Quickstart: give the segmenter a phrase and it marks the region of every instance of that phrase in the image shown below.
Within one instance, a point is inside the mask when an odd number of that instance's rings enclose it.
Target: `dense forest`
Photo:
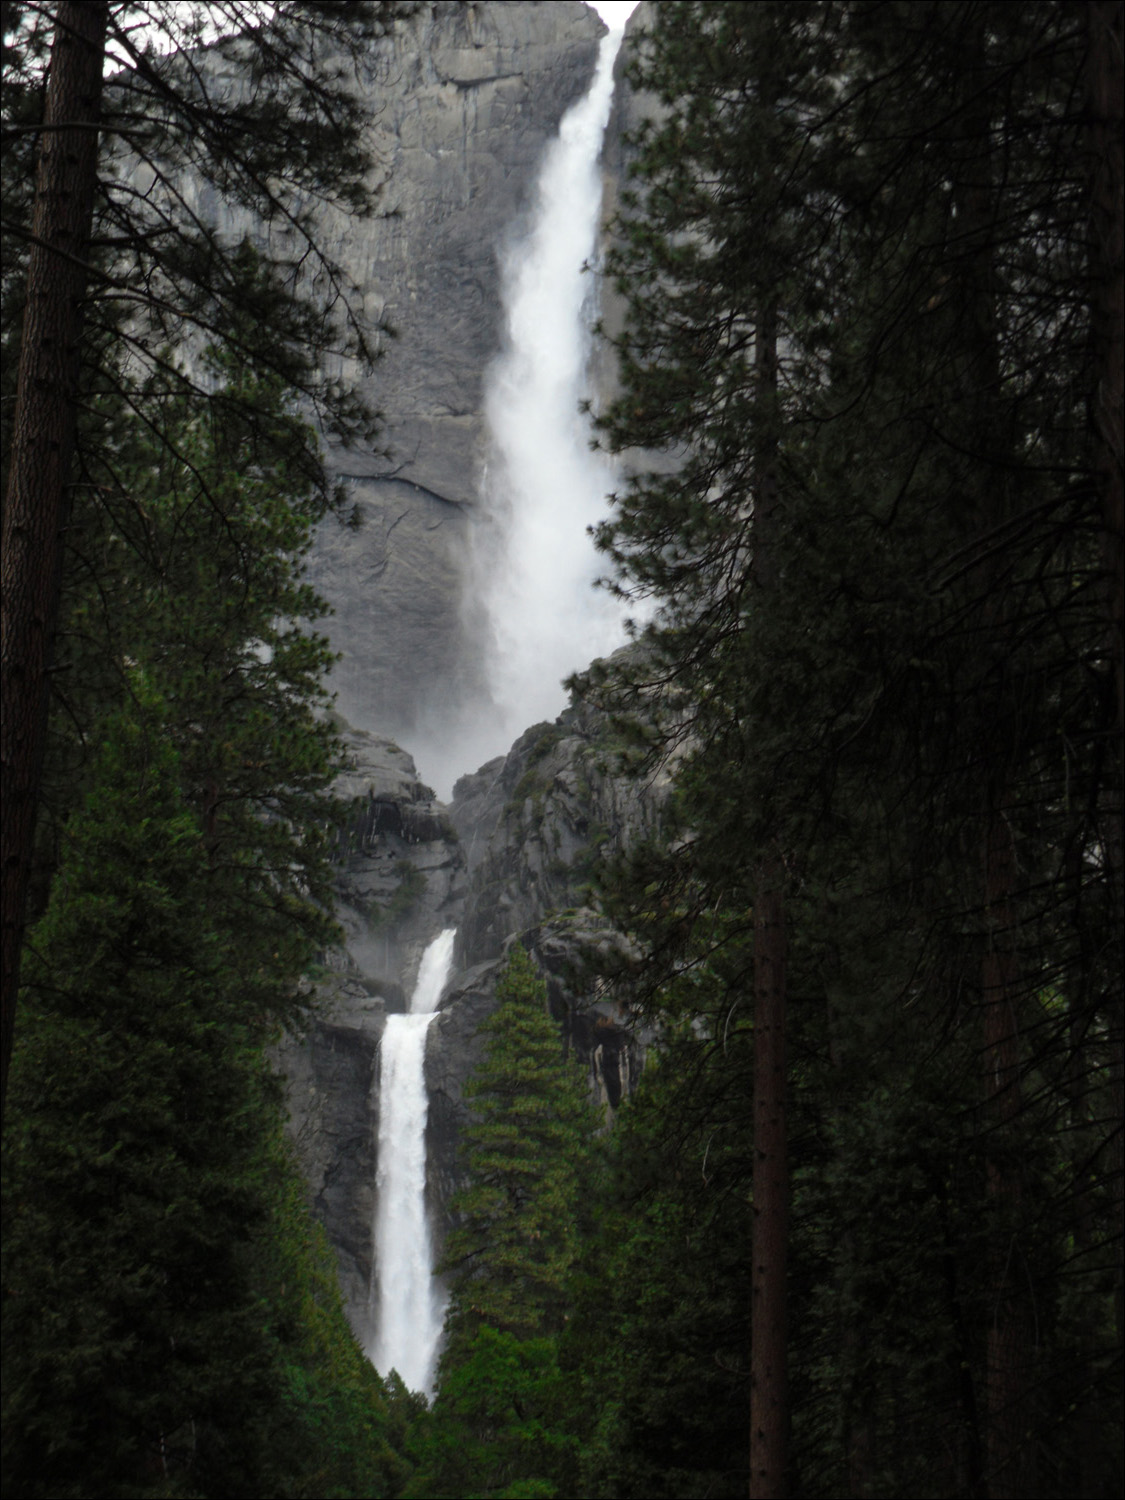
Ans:
[[[318,202],[375,213],[346,64],[411,6],[171,4],[4,3],[4,1485],[29,1496],[1116,1496],[1123,1482],[1123,475],[1122,6],[1118,0],[807,0],[654,4],[632,45],[628,81],[645,108],[607,258],[622,308],[616,393],[596,418],[601,444],[635,464],[598,536],[620,592],[649,610],[637,643],[572,684],[607,726],[605,754],[631,776],[671,778],[657,832],[598,864],[596,900],[626,941],[601,977],[649,1038],[644,1076],[607,1125],[549,1015],[544,981],[518,941],[511,944],[469,1098],[465,1180],[441,1268],[453,1288],[434,1403],[375,1373],[354,1341],[290,1151],[271,1047],[316,1005],[316,968],[337,935],[330,908],[341,748],[329,712],[324,605],[303,575],[314,526],[347,508],[327,477],[319,434],[377,443],[377,422],[328,371],[377,359],[381,329],[364,323],[316,238]],[[216,237],[180,188],[186,174],[290,230],[299,247],[284,264]],[[209,93],[203,49],[245,73],[242,94]],[[137,192],[124,152],[143,160],[163,192]]]

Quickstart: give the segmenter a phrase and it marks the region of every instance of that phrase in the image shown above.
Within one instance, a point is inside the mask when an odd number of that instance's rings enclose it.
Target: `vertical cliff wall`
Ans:
[[[499,256],[504,242],[521,230],[542,154],[569,105],[589,86],[604,25],[586,4],[502,2],[424,4],[369,55],[364,82],[375,113],[369,140],[382,188],[381,215],[362,222],[335,217],[323,226],[327,247],[358,287],[369,315],[382,315],[395,331],[367,392],[385,418],[390,457],[351,452],[332,455],[362,519],[356,532],[326,522],[312,558],[311,579],[337,611],[327,630],[342,658],[333,679],[341,713],[353,724],[409,743],[446,716],[459,699],[479,697],[478,648],[463,570],[483,457],[482,379],[500,346]]]
[[[409,740],[459,701],[481,693],[465,570],[484,448],[483,374],[501,346],[500,259],[504,246],[524,228],[540,160],[568,107],[590,84],[603,25],[587,5],[502,2],[423,4],[367,57],[363,78],[375,113],[369,142],[383,188],[380,215],[362,222],[330,216],[321,227],[326,249],[355,283],[369,316],[382,316],[395,331],[366,395],[383,411],[391,456],[335,451],[331,460],[359,511],[358,530],[325,523],[311,559],[310,578],[336,610],[327,630],[343,657],[333,683],[341,712],[354,728],[347,737],[354,768],[337,789],[356,803],[355,823],[340,862],[337,904],[347,943],[319,982],[320,1017],[303,1042],[284,1049],[293,1130],[315,1205],[337,1251],[348,1311],[361,1341],[370,1342],[379,1042],[388,1012],[402,1009],[426,942],[443,926],[460,924],[469,892],[468,862],[453,824],[394,740]],[[446,1109],[434,1174],[437,1200],[455,1168],[455,1123]],[[445,1097],[456,1101],[474,1030],[470,1006],[464,1011]]]
[[[583,4],[427,4],[371,55],[366,76],[379,112],[372,135],[388,218],[327,224],[328,248],[360,285],[370,313],[382,314],[398,331],[369,392],[384,411],[393,458],[338,452],[333,458],[362,514],[357,532],[326,523],[312,559],[311,578],[337,609],[329,630],[344,659],[335,679],[353,765],[337,791],[355,801],[354,826],[339,859],[338,906],[346,941],[319,982],[319,1018],[306,1038],[284,1052],[293,1129],[314,1203],[337,1251],[348,1312],[361,1342],[371,1343],[380,1038],[389,1012],[404,1009],[425,944],[443,928],[457,926],[456,974],[427,1044],[429,1197],[440,1228],[459,1180],[458,1141],[464,1120],[463,1085],[478,1060],[477,1028],[494,1007],[494,983],[507,943],[519,933],[547,977],[550,1004],[567,1044],[589,1068],[592,1091],[611,1109],[639,1072],[642,1045],[602,975],[607,963],[629,960],[626,946],[591,907],[594,862],[658,820],[664,785],[637,786],[614,775],[610,727],[594,709],[574,704],[558,720],[529,727],[508,752],[480,768],[467,763],[449,807],[436,801],[395,739],[412,742],[461,698],[481,694],[465,569],[484,447],[483,377],[503,338],[499,264],[504,246],[524,229],[540,160],[568,106],[589,86],[603,25]],[[618,99],[605,148],[607,210],[614,206],[624,163],[620,132],[635,123],[636,109]]]

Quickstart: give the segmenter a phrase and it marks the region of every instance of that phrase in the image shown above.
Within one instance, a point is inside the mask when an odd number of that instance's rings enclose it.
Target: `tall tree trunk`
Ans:
[[[1107,604],[1107,644],[1115,701],[1109,796],[1103,814],[1103,844],[1108,867],[1110,910],[1119,910],[1123,887],[1123,820],[1125,816],[1125,384],[1125,226],[1125,153],[1122,145],[1125,27],[1121,0],[1090,0],[1087,6],[1087,96],[1089,120],[1091,321],[1094,369],[1090,418],[1093,466],[1100,489]],[[1108,1002],[1112,1107],[1116,1126],[1111,1143],[1108,1170],[1117,1246],[1125,1240],[1125,1155],[1125,1002],[1119,986]],[[1125,1274],[1118,1254],[1115,1295],[1118,1348],[1125,1350]]]
[[[1125,226],[1125,152],[1122,145],[1125,31],[1122,0],[1091,0],[1088,6],[1087,92],[1090,123],[1090,256],[1094,361],[1091,419],[1095,465],[1101,493],[1108,610],[1108,641],[1116,696],[1117,794],[1122,793],[1122,739],[1125,734],[1125,375]]]
[[[1023,1258],[1024,1167],[1012,1136],[1021,1107],[1020,1011],[1022,979],[1016,943],[1016,904],[1022,890],[1013,825],[1014,785],[1020,769],[1027,668],[1017,656],[1018,631],[1010,620],[1008,557],[992,555],[975,569],[977,640],[966,644],[975,657],[986,650],[990,664],[988,678],[973,690],[977,740],[972,756],[984,775],[980,835],[983,947],[980,964],[982,1091],[981,1131],[989,1228],[986,1273],[991,1314],[986,1337],[986,1484],[991,1500],[1012,1496],[1028,1500],[1037,1492],[1029,1413],[1036,1345]],[[963,112],[955,138],[955,196],[961,228],[947,246],[959,302],[963,389],[958,407],[971,461],[965,484],[973,502],[972,521],[982,536],[1010,517],[1013,498],[1007,479],[1011,446],[1003,400],[997,310],[997,191],[993,169],[996,72],[990,55],[987,6],[970,7],[961,68]],[[975,767],[967,773],[976,782],[981,772]]]
[[[97,173],[98,140],[108,7],[104,0],[82,0],[57,6],[37,172],[25,314],[8,485],[3,518],[0,689],[3,701],[0,736],[4,781],[0,828],[3,904],[2,931],[3,1016],[0,1109],[5,1098],[13,1038],[20,957],[46,739],[48,682],[58,615],[63,534],[66,522],[76,426],[81,331]]]
[[[789,1412],[787,1358],[787,1277],[789,1218],[789,1184],[786,1125],[786,934],[781,861],[767,859],[760,873],[754,911],[754,1110],[751,1393],[750,1500],[774,1500],[789,1493]]]
[[[989,808],[985,844],[986,945],[982,967],[986,1188],[990,1204],[989,1285],[991,1313],[987,1331],[988,1491],[991,1500],[1024,1500],[1036,1493],[1029,1411],[1029,1383],[1033,1338],[1020,1232],[1023,1183],[1014,1129],[1021,1107],[1019,1036],[1019,971],[1014,946],[1014,914],[1011,902],[1017,879],[1014,841],[1003,806]]]
[[[786,940],[783,861],[777,853],[764,858],[758,871],[754,908],[754,1121],[752,1265],[750,1500],[777,1500],[789,1493],[789,1409],[787,1359],[787,1280],[789,1225],[789,1184],[786,1125]],[[776,303],[769,289],[763,299],[756,342],[759,426],[753,537],[752,579],[757,591],[756,606],[765,607],[780,581],[776,537],[780,503],[776,466],[778,357]]]

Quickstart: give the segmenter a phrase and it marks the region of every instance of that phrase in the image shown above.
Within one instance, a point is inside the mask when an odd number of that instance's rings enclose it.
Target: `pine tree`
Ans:
[[[561,1341],[561,1364],[576,1380],[579,1394],[570,1423],[580,1442],[579,1494],[622,1497],[746,1496],[748,1477],[746,1423],[750,1381],[746,1331],[751,1313],[745,1251],[751,1235],[752,1110],[744,1088],[752,1042],[749,1005],[700,1016],[701,985],[694,984],[693,1021],[666,1024],[660,1048],[651,1050],[636,1091],[619,1109],[606,1139],[607,1171],[576,1279],[575,1310]]]
[[[482,1061],[464,1090],[473,1114],[463,1136],[469,1186],[453,1201],[458,1223],[447,1239],[442,1265],[455,1276],[449,1322],[451,1358],[465,1333],[483,1323],[521,1338],[559,1332],[568,1302],[567,1283],[577,1250],[577,1226],[596,1117],[578,1064],[565,1058],[559,1030],[547,1010],[546,989],[524,948],[514,944],[496,986],[497,1008],[480,1029],[485,1042]]]
[[[264,1055],[266,989],[257,934],[215,907],[213,866],[200,822],[187,804],[167,714],[148,680],[134,673],[132,706],[103,725],[102,746],[86,805],[71,819],[48,911],[32,931],[12,1092],[18,1107],[4,1145],[4,1488],[28,1496],[175,1493],[226,1495],[355,1493],[391,1483],[402,1467],[386,1445],[388,1421],[378,1382],[347,1329],[328,1248],[309,1221],[299,1180],[283,1141],[280,1091]]]
[[[384,1437],[389,1424],[379,1383],[353,1343],[301,1206],[295,1172],[282,1145],[279,1090],[264,1051],[308,1004],[303,974],[336,932],[329,908],[336,739],[323,717],[328,646],[310,629],[325,607],[302,579],[303,560],[324,500],[291,459],[313,437],[290,413],[278,381],[257,381],[235,361],[214,356],[215,398],[203,418],[173,392],[165,398],[165,447],[112,411],[130,506],[87,505],[65,599],[60,661],[70,671],[53,728],[49,787],[65,789],[51,825],[58,873],[30,946],[13,1085],[18,1102],[5,1161],[5,1462],[20,1493],[132,1493],[163,1484],[192,1493],[252,1495],[392,1486],[403,1471]]]
[[[239,360],[211,351],[203,357],[214,384],[213,399],[202,415],[174,389],[147,393],[162,404],[166,444],[154,443],[146,426],[108,410],[117,431],[119,480],[130,498],[78,496],[58,652],[57,712],[51,722],[46,785],[51,795],[46,826],[56,839],[86,776],[100,718],[130,700],[130,672],[139,668],[164,705],[188,804],[200,821],[212,870],[211,902],[245,924],[248,945],[261,944],[255,962],[284,979],[262,1004],[273,1014],[297,1001],[290,979],[332,937],[330,852],[338,810],[328,793],[339,759],[338,742],[324,712],[330,700],[323,682],[333,655],[314,627],[327,608],[302,577],[313,530],[327,505],[300,462],[317,441],[305,422],[292,414],[278,378],[257,379]]]
[[[626,300],[621,396],[602,420],[611,447],[661,449],[675,461],[629,481],[602,536],[628,587],[659,599],[647,654],[610,673],[615,704],[646,719],[637,738],[675,759],[683,835],[668,853],[638,864],[616,910],[652,953],[641,998],[666,1015],[677,972],[698,975],[702,1016],[730,989],[735,957],[773,884],[752,877],[780,861],[789,935],[790,1139],[797,1142],[791,1251],[801,1267],[793,1336],[797,1474],[813,1464],[827,1492],[876,1493],[880,1465],[946,1493],[1027,1493],[1071,1470],[1080,1421],[1031,1440],[1062,1381],[1103,1424],[1092,1471],[1109,1463],[1105,1329],[1079,1361],[1041,1334],[1080,1280],[1100,1306],[1116,1196],[1112,1112],[1080,1169],[1073,1151],[1098,1098],[1108,1102],[1122,969],[1113,893],[1117,889],[1114,647],[1104,650],[1108,576],[1091,454],[1106,454],[1078,394],[1105,380],[1105,331],[1084,266],[1091,167],[1079,110],[1085,47],[1080,14],[1066,6],[839,5],[662,6],[635,80],[664,106],[640,142],[634,189],[610,263]],[[875,1141],[876,1203],[912,1202],[915,1233],[893,1234],[899,1279],[916,1292],[882,1322],[884,1245],[849,1214],[850,1168]],[[758,356],[771,348],[775,306],[779,371],[773,416],[763,409]],[[803,1240],[805,1214],[829,1201],[838,1230]],[[830,1357],[807,1314],[814,1300],[835,1335]],[[1066,1247],[1076,1221],[1085,1227],[1076,1258]],[[1050,1228],[1031,1205],[1056,1205]],[[777,586],[755,587],[763,563]]]
[[[16,142],[10,169],[31,166],[23,138],[35,139],[35,195],[5,185],[5,290],[26,277],[22,317],[5,319],[5,357],[19,369],[15,406],[4,410],[6,475],[3,525],[4,875],[2,1085],[6,1088],[22,932],[40,803],[49,695],[71,495],[76,482],[127,503],[112,435],[78,418],[90,396],[110,393],[139,412],[158,438],[165,433],[160,400],[144,400],[152,375],[161,374],[204,409],[210,391],[189,360],[168,359],[168,347],[189,340],[230,345],[259,375],[268,371],[305,399],[323,430],[344,442],[373,439],[373,418],[325,368],[329,354],[369,362],[375,355],[374,334],[352,308],[338,269],[320,249],[316,214],[326,200],[358,213],[373,209],[361,136],[365,108],[346,76],[365,44],[395,18],[394,4],[289,5],[280,10],[234,0],[214,7],[92,3],[4,7],[6,47],[23,63],[4,90],[5,134]],[[296,254],[267,259],[241,253],[192,203],[194,190],[208,186],[223,200],[285,225]],[[41,120],[34,117],[34,66],[48,30],[50,55]],[[315,444],[303,452],[304,472],[327,499],[332,490]],[[135,190],[135,169],[152,176],[148,192]],[[102,80],[111,59],[118,69],[108,86]]]
[[[568,1424],[572,1399],[569,1380],[559,1367],[558,1338],[569,1315],[584,1196],[592,1192],[591,1140],[598,1121],[579,1067],[564,1057],[561,1036],[547,1009],[546,987],[523,947],[515,943],[497,983],[498,1008],[484,1024],[485,1053],[465,1092],[474,1113],[464,1135],[468,1184],[452,1205],[460,1220],[446,1242],[442,1265],[454,1278],[435,1406],[422,1428],[420,1468],[405,1493],[422,1496],[480,1492],[547,1497],[574,1491],[577,1445]]]
[[[138,681],[139,710],[108,723],[95,786],[67,832],[67,850],[48,912],[32,933],[25,1031],[14,1079],[19,1106],[7,1158],[5,1264],[5,1482],[22,1493],[116,1492],[120,1485],[196,1464],[195,1448],[239,1416],[251,1426],[250,1406],[269,1398],[269,1350],[249,1279],[248,1250],[265,1227],[267,1208],[258,1133],[271,1091],[229,942],[208,919],[208,863],[200,826],[184,804],[158,700]]]

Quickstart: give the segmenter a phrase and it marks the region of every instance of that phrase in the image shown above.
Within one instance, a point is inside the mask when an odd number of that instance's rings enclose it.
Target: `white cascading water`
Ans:
[[[445,794],[454,777],[505,751],[525,727],[560,713],[567,701],[561,680],[624,643],[624,613],[618,601],[593,586],[602,566],[587,529],[606,515],[615,475],[606,457],[590,451],[591,425],[578,409],[585,395],[596,294],[595,279],[582,269],[596,252],[602,197],[598,160],[612,102],[613,70],[629,5],[611,14],[613,28],[602,38],[594,79],[586,95],[567,112],[540,168],[535,205],[528,233],[508,249],[502,265],[502,295],[507,341],[487,378],[485,400],[491,454],[481,488],[488,524],[477,536],[478,591],[487,611],[491,639],[485,648],[489,702],[472,722],[456,724],[419,756],[425,773]]]
[[[483,589],[493,636],[488,662],[491,699],[477,726],[459,725],[419,759],[446,796],[453,777],[504,751],[527,725],[557,714],[566,702],[560,680],[624,640],[623,612],[610,597],[592,589],[600,564],[586,530],[603,516],[614,476],[607,462],[589,451],[590,426],[579,414],[589,352],[594,282],[582,268],[595,251],[602,193],[598,161],[612,98],[613,67],[631,4],[617,3],[602,11],[612,28],[602,41],[594,79],[586,96],[568,112],[543,162],[531,232],[505,256],[502,291],[509,347],[491,372],[486,399],[492,457],[483,490],[497,543],[483,565]],[[369,1357],[383,1375],[396,1368],[409,1389],[432,1393],[446,1301],[432,1274],[432,1245],[425,1205],[427,1098],[424,1077],[426,1036],[449,974],[455,932],[447,929],[428,946],[407,1015],[389,1017],[382,1041],[381,1098],[377,1178],[375,1336]]]
[[[431,1394],[446,1302],[433,1276],[432,1244],[425,1202],[427,1095],[424,1074],[426,1038],[452,965],[455,929],[446,929],[425,948],[408,1014],[388,1016],[381,1044],[380,1101],[375,1239],[377,1282],[375,1301],[375,1335],[369,1358],[383,1376],[396,1369],[409,1390]]]

